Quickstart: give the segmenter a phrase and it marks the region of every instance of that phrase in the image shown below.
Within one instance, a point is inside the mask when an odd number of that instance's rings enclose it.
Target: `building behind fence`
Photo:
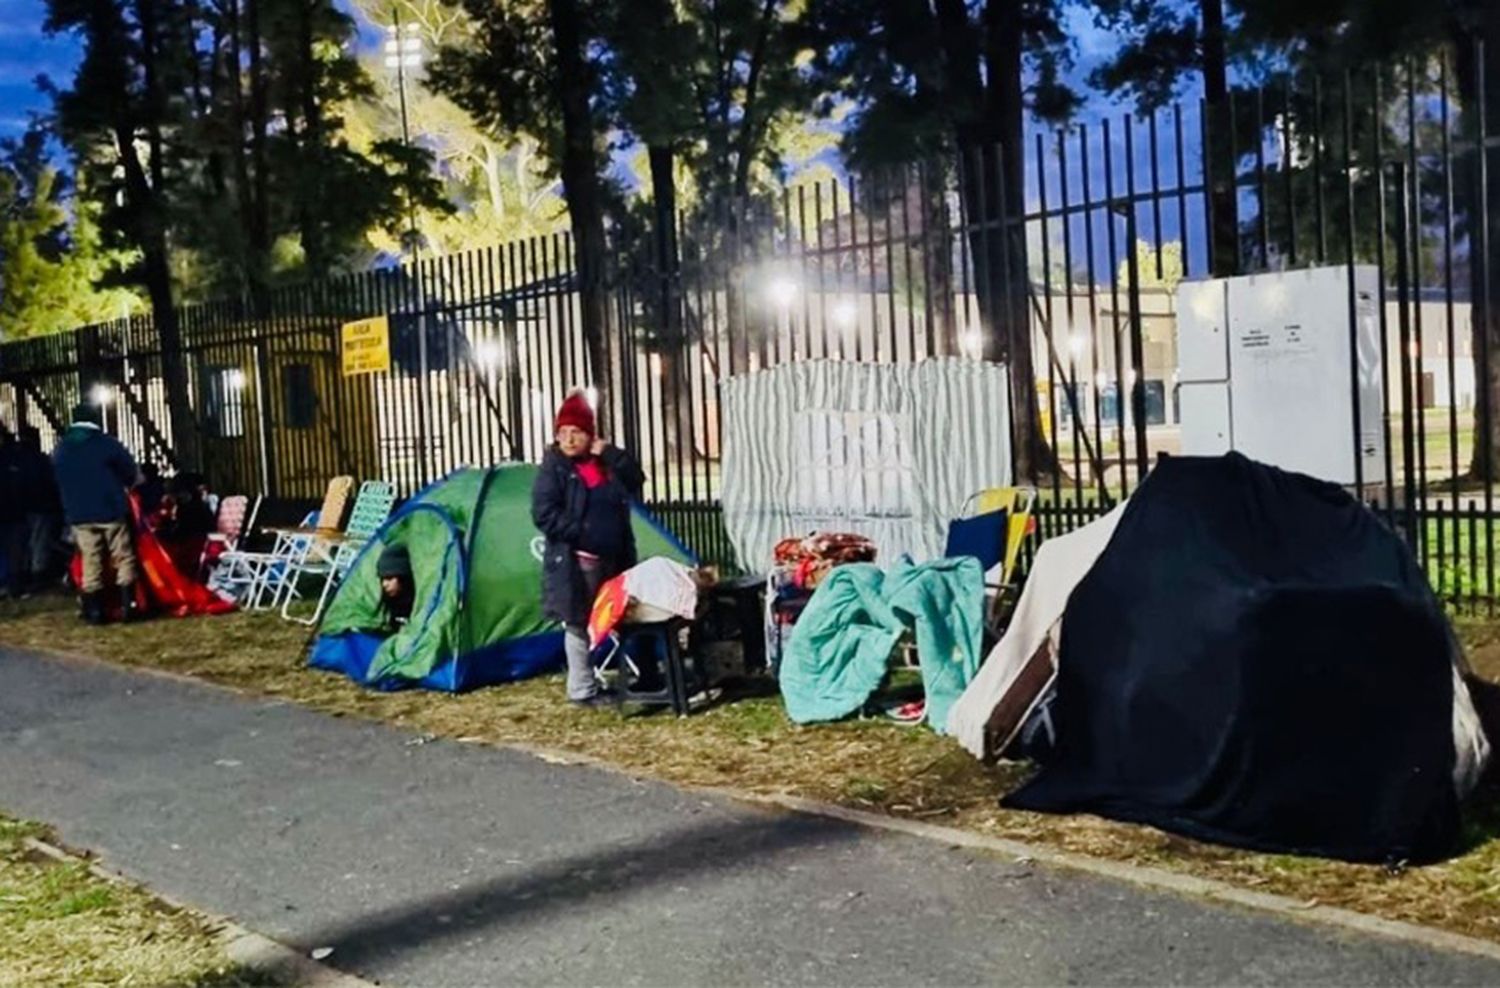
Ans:
[[[1477,331],[1494,307],[1500,142],[1451,90],[1448,63],[1440,58],[1236,101],[1232,122],[1239,245],[1232,263],[1215,256],[1207,116],[1200,105],[1029,136],[1024,215],[976,215],[976,199],[959,193],[992,156],[918,163],[828,182],[794,185],[729,222],[725,213],[679,218],[675,229],[634,239],[617,230],[609,263],[607,367],[589,367],[570,236],[558,234],[277,291],[257,309],[240,300],[185,307],[179,317],[203,466],[219,490],[261,491],[283,501],[315,501],[333,474],[389,478],[408,496],[459,465],[538,459],[551,437],[551,413],[572,386],[597,388],[610,437],[637,450],[650,476],[648,500],[705,557],[732,566],[718,511],[721,456],[718,387],[728,376],[808,358],[906,362],[940,355],[979,360],[996,333],[1030,347],[1035,411],[972,426],[1040,429],[1059,462],[1043,481],[1043,533],[1052,534],[1094,518],[1137,484],[1155,455],[1180,448],[1175,281],[1229,269],[1241,272],[1369,263],[1379,267],[1388,475],[1363,478],[1358,491],[1404,531],[1445,597],[1466,605],[1494,599],[1494,488],[1467,475],[1494,475],[1487,443],[1474,444],[1490,414],[1494,332]],[[0,423],[35,425],[51,442],[75,402],[93,398],[106,408],[107,425],[145,458],[171,464],[176,456],[158,341],[147,316],[0,346]],[[384,374],[343,376],[339,327],[376,314],[389,316],[393,361]],[[1026,283],[993,285],[992,254],[1025,252]],[[1014,333],[1019,295],[1027,317]]]

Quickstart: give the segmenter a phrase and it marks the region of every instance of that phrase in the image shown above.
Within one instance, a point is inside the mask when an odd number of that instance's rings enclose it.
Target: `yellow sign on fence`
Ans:
[[[342,341],[342,362],[343,374],[347,376],[388,371],[390,367],[389,322],[387,316],[379,316],[343,324],[341,333]]]

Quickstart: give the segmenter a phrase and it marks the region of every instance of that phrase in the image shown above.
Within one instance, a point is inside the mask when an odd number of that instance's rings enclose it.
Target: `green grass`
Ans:
[[[201,918],[166,906],[139,888],[98,878],[81,862],[58,862],[27,847],[27,837],[47,837],[44,826],[0,816],[0,985],[169,985],[232,988],[275,984],[229,963],[214,930]]]

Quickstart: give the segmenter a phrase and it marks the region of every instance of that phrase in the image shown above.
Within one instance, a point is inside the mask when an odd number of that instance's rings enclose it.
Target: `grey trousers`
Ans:
[[[584,700],[593,697],[598,691],[598,685],[594,675],[586,625],[565,625],[565,654],[567,666],[567,695],[570,700]],[[580,559],[579,564],[590,601],[597,593],[603,577],[598,562]]]
[[[570,700],[583,700],[594,696],[598,690],[588,645],[588,636],[586,627],[569,625],[565,627],[565,653],[567,665],[567,695]]]

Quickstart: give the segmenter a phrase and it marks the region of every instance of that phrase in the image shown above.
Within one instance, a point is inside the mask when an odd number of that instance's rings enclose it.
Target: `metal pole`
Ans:
[[[403,145],[409,152],[411,147],[404,71],[406,56],[399,5],[393,9],[393,31],[395,43],[395,64],[397,75],[399,104],[403,141]],[[419,260],[420,246],[410,188],[406,188],[406,201],[409,237],[414,260]]]
[[[1130,336],[1132,371],[1134,378],[1131,388],[1131,413],[1133,420],[1138,483],[1144,480],[1149,464],[1146,421],[1142,321],[1139,280],[1140,276],[1137,243],[1137,225],[1134,202],[1124,203],[1127,247],[1126,254],[1128,285],[1128,328]]]
[[[427,340],[427,301],[420,256],[420,236],[416,225],[414,204],[409,186],[406,191],[409,248],[411,252],[411,271],[415,282],[417,310],[416,317],[418,364],[418,374],[416,390],[418,397],[418,452],[421,462],[418,472],[418,482],[423,485],[429,482],[433,450],[427,427],[426,404],[429,366]],[[403,145],[409,152],[411,148],[405,81],[406,45],[398,4],[393,10],[393,32],[395,36],[395,56]]]

